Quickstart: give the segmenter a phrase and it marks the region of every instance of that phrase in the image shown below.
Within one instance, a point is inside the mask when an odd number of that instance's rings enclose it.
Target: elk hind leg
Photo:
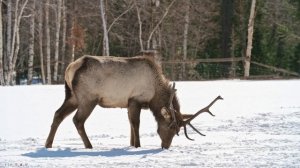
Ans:
[[[128,116],[130,124],[131,130],[131,132],[130,145],[136,147],[136,148],[141,146],[140,143],[139,135],[140,117],[141,108],[137,102],[133,101],[129,101],[128,110]]]
[[[91,149],[92,147],[92,146],[86,133],[85,129],[84,124],[86,120],[90,115],[96,105],[96,103],[89,103],[85,105],[79,105],[78,110],[75,115],[73,119],[73,121],[80,136],[85,146],[85,148],[87,148]]]
[[[46,149],[47,148],[52,148],[53,141],[57,130],[62,121],[77,108],[77,105],[73,103],[72,102],[71,98],[67,99],[66,99],[62,105],[55,113],[49,134],[45,144]]]

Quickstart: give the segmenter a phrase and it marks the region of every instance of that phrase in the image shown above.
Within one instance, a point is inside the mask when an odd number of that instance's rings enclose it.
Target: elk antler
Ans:
[[[209,108],[218,100],[222,100],[224,99],[220,96],[219,96],[213,100],[209,105],[204,108],[200,110],[196,113],[193,115],[187,115],[185,116],[190,116],[189,119],[185,120],[183,124],[184,130],[185,135],[187,139],[191,140],[195,140],[190,138],[189,139],[187,132],[186,125],[188,125],[195,131],[199,134],[203,136],[205,136],[205,135],[199,132],[190,122],[200,114],[206,112],[213,116],[216,116],[211,113]]]
[[[175,88],[175,82],[173,82],[171,94],[169,101],[169,109],[170,109],[173,120],[169,126],[170,129],[172,126],[175,126],[177,130],[178,126],[175,114],[175,108],[174,110],[172,102],[175,95],[175,93],[177,90]],[[177,134],[178,136],[178,133]]]
[[[172,106],[172,102],[175,95],[175,93],[177,90],[175,88],[175,82],[173,82],[172,89],[169,101],[169,105],[170,109]]]

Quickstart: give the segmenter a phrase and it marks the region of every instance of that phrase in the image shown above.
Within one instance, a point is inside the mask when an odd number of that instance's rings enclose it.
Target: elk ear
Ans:
[[[168,111],[166,107],[164,107],[161,109],[161,113],[163,117],[167,120],[168,120],[172,117],[171,116]]]

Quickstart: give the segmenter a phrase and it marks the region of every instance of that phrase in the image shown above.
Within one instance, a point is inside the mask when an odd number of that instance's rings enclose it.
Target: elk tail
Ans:
[[[70,99],[72,95],[71,90],[66,81],[65,82],[65,100],[66,100]]]

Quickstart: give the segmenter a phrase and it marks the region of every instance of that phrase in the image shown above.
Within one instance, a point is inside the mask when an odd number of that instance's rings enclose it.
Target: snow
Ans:
[[[43,85],[27,86],[0,87],[0,110],[1,114],[0,121],[0,167],[111,167],[212,167],[300,167],[300,80],[253,81],[233,80],[223,81],[181,82],[176,82],[177,93],[180,101],[182,113],[193,113],[209,104],[216,96],[220,95],[225,99],[215,103],[211,110],[217,117],[212,117],[207,114],[202,114],[193,121],[193,125],[207,136],[203,137],[196,133],[192,129],[188,129],[189,136],[196,141],[188,141],[181,130],[180,136],[174,137],[171,148],[163,151],[160,147],[161,142],[156,132],[156,123],[151,113],[147,110],[142,111],[140,133],[142,148],[134,148],[129,146],[129,124],[126,109],[106,109],[97,107],[86,122],[86,129],[94,148],[86,150],[72,122],[72,116],[67,117],[59,128],[55,138],[52,149],[45,149],[44,144],[48,134],[54,113],[64,100],[64,85],[47,86]]]

